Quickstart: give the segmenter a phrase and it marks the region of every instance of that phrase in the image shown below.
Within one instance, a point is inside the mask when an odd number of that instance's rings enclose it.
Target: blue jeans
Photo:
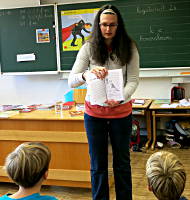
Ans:
[[[112,146],[113,158],[113,167],[115,183],[116,200],[132,200],[132,184],[131,175],[130,156],[129,145],[132,128],[132,115],[122,118],[109,119],[92,117],[85,113],[84,117],[85,121],[85,125],[89,146],[89,150],[91,166],[91,174],[92,194],[93,200],[109,200],[108,170],[108,137],[110,137],[110,141]]]

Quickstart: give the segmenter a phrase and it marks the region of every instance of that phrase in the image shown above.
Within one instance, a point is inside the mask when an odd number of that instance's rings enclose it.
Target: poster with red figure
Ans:
[[[96,14],[99,9],[95,8],[97,9],[85,9],[73,10],[61,11],[62,32],[62,43],[63,51],[78,51],[82,45],[88,38],[89,37],[92,30],[93,22]]]

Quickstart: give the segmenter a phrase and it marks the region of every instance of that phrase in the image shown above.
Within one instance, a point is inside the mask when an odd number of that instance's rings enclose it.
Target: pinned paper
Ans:
[[[29,54],[17,54],[17,62],[30,61],[34,61],[35,59],[35,54],[33,53]]]

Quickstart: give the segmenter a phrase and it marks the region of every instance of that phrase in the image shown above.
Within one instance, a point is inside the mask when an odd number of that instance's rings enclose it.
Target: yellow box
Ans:
[[[85,98],[87,90],[88,89],[74,89],[73,96],[74,101],[77,103],[84,103],[85,102]]]

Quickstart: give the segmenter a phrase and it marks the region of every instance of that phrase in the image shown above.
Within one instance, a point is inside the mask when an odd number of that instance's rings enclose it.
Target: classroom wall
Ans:
[[[61,75],[39,75],[17,76],[12,76],[4,75],[0,77],[0,104],[22,104],[27,105],[35,103],[52,103],[59,100],[64,100],[64,94],[68,92],[72,88],[69,88],[67,84],[67,80],[61,79]],[[150,98],[155,99],[166,98],[170,98],[170,90],[175,85],[171,83],[171,78],[140,78],[140,82],[138,87],[136,91],[133,96],[133,98]],[[184,86],[186,90],[186,97],[190,98],[190,91],[189,84],[181,84],[181,86]]]
[[[60,75],[31,75],[27,76],[1,76],[0,79],[0,104],[22,104],[27,105],[37,103],[52,103],[56,101],[63,100],[64,100],[64,94],[69,91],[66,80],[60,80]]]
[[[0,75],[0,104],[24,104],[26,105],[36,103],[51,103],[57,100],[64,100],[64,94],[68,92],[70,89],[67,84],[67,80],[62,79],[62,75],[53,75],[28,75],[16,76]],[[138,88],[132,98],[151,98],[155,99],[164,98],[170,98],[170,91],[173,86],[177,84],[172,84],[172,77],[162,77],[164,78],[155,77],[153,78],[150,77],[146,78],[140,78],[140,82]],[[21,0],[17,1],[13,0],[1,0],[1,8],[9,8],[10,4],[16,7],[32,5],[34,2],[34,0]],[[186,90],[186,97],[190,98],[190,89],[189,84],[181,84],[181,86],[184,86]],[[55,0],[41,0],[40,2],[47,3],[55,2]],[[68,0],[59,0],[59,2],[66,3]],[[18,6],[14,5],[17,3]],[[79,0],[74,1],[79,2]],[[40,1],[35,1],[38,3]]]
[[[26,4],[26,0],[1,0],[0,7],[0,9],[10,8],[14,8],[25,7],[36,6],[40,5],[40,0],[27,0],[27,2]]]
[[[61,3],[68,4],[66,3],[71,3],[71,0],[40,0],[41,4],[45,4],[56,3],[60,4]],[[89,1],[89,0],[72,0],[72,3],[76,3],[80,2],[84,3],[85,2],[89,2]],[[92,2],[103,1],[104,0],[100,0],[90,0],[91,3]],[[110,0],[105,0],[104,1],[108,1]]]

